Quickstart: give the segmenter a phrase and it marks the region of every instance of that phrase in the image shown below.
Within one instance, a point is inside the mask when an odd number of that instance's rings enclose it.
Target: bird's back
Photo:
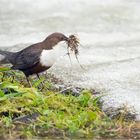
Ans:
[[[42,51],[42,49],[40,47],[40,43],[36,43],[38,44],[34,44],[16,53],[14,58],[14,62],[12,62],[13,65],[15,69],[17,69],[22,70],[27,69],[31,67],[35,64],[39,62],[39,58]]]

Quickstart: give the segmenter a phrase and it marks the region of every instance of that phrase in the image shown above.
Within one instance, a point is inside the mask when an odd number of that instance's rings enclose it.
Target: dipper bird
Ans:
[[[31,84],[28,78],[31,75],[36,74],[38,77],[39,79],[39,75],[38,74],[50,68],[54,63],[57,59],[60,54],[59,53],[61,47],[57,45],[59,42],[64,41],[68,41],[68,37],[61,33],[54,33],[50,35],[47,38],[41,42],[34,44],[18,52],[14,52],[4,51],[0,50],[0,54],[5,56],[5,58],[8,62],[12,64],[12,66],[11,68],[15,70],[19,70],[23,72],[25,74],[27,81],[30,85],[31,87]]]

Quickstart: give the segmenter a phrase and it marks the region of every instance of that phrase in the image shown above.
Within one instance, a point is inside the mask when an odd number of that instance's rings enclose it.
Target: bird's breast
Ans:
[[[56,60],[57,59],[57,55],[55,51],[53,49],[51,50],[43,50],[40,57],[40,62],[42,66],[52,66]]]
[[[62,48],[60,47],[55,47],[54,49],[48,50],[43,50],[40,57],[40,61],[41,65],[47,67],[51,67],[62,54],[64,54],[64,52],[62,52]]]

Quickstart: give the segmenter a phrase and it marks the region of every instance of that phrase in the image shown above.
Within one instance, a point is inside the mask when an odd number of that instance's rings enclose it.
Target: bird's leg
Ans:
[[[26,79],[30,87],[32,87],[32,85],[30,81],[28,76],[26,76]]]
[[[14,79],[15,79],[14,75],[12,75],[11,83],[14,83]]]
[[[45,86],[44,80],[42,83],[41,81],[42,89],[46,88],[45,89],[49,90],[49,88]],[[40,78],[39,74],[36,74],[38,78],[39,80]],[[48,78],[46,74],[45,76],[47,78]]]
[[[36,74],[39,80],[40,80],[40,77],[38,73]],[[42,88],[44,87],[44,82],[41,82]]]
[[[40,80],[40,77],[38,73],[36,74],[39,80]]]
[[[6,72],[3,72],[1,80],[3,82],[4,81],[5,73]]]

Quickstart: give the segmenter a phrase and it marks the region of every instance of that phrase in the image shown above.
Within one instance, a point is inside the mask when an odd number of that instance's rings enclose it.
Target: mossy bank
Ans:
[[[3,139],[33,138],[96,138],[115,138],[130,137],[134,137],[133,130],[136,122],[130,121],[125,121],[122,116],[112,120],[100,109],[101,105],[99,102],[100,96],[96,97],[90,90],[80,89],[79,94],[75,95],[71,90],[62,90],[56,87],[52,81],[51,83],[51,78],[46,80],[46,76],[42,76],[40,80],[35,80],[37,79],[33,78],[32,79],[33,88],[29,88],[23,74],[18,72],[10,71],[4,68],[0,68],[0,123],[0,138]],[[40,82],[43,82],[44,86],[41,86]],[[54,79],[55,83],[57,81]]]

